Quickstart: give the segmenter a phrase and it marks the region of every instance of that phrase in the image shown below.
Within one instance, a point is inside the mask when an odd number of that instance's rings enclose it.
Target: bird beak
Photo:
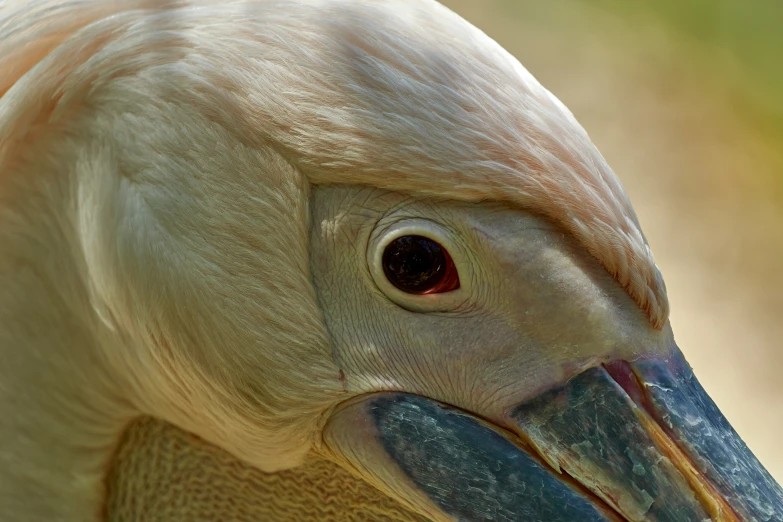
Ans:
[[[325,443],[336,461],[390,495],[434,520],[615,521],[783,521],[783,490],[755,458],[699,384],[678,348],[666,359],[643,359],[632,362],[618,361],[588,369],[556,387],[509,409],[501,421],[487,422],[481,412],[465,412],[413,394],[381,393],[360,397],[343,405],[331,416],[324,431]]]

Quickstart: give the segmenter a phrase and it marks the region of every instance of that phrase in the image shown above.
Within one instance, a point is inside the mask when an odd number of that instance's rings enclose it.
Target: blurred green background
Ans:
[[[440,0],[502,44],[573,111],[621,179],[631,197],[668,285],[676,339],[708,391],[762,462],[783,483],[783,206],[783,0]]]

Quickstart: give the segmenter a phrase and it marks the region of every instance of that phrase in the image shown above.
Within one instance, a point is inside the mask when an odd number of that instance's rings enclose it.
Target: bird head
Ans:
[[[627,196],[617,178],[569,111],[494,41],[447,9],[428,0],[363,1],[133,2],[19,6],[4,22],[15,30],[3,44],[0,67],[12,72],[0,87],[0,160],[9,186],[51,183],[61,186],[68,251],[78,269],[84,297],[79,309],[97,346],[90,354],[96,377],[82,386],[105,389],[136,411],[172,422],[266,472],[296,467],[311,452],[331,459],[417,512],[436,520],[773,520],[783,517],[783,494],[701,388],[673,339],[665,286]]]

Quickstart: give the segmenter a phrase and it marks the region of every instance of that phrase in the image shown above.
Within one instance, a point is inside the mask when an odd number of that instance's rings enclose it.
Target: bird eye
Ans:
[[[386,246],[382,260],[384,273],[389,282],[401,291],[411,294],[426,294],[443,293],[458,289],[460,285],[458,274],[450,255],[440,244],[426,237],[417,235],[406,235],[395,239]]]

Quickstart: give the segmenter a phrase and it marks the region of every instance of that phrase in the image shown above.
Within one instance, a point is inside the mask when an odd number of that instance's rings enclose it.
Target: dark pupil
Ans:
[[[394,240],[386,247],[383,257],[383,266],[386,277],[396,288],[409,293],[424,293],[434,288],[442,281],[446,274],[446,254],[439,244],[423,236],[404,236]]]

